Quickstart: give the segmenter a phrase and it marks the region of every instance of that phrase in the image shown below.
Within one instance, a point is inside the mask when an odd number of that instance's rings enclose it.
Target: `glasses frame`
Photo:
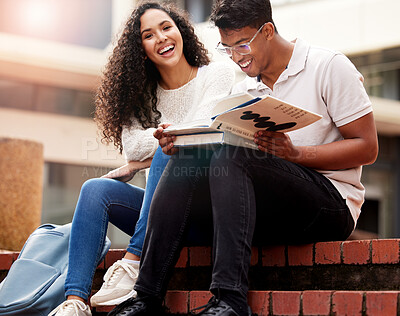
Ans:
[[[228,55],[230,58],[232,55],[233,51],[234,51],[238,54],[243,55],[241,56],[247,55],[251,53],[251,49],[250,45],[252,42],[263,28],[268,22],[265,22],[257,31],[252,38],[248,42],[230,47],[224,46],[220,41],[217,45],[216,50],[223,55]],[[248,46],[249,50],[248,52],[244,53],[238,51],[238,47],[240,47],[241,46]]]

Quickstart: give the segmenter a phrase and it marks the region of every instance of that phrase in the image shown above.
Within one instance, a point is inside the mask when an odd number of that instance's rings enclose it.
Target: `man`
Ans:
[[[159,309],[186,233],[195,222],[194,217],[201,215],[213,221],[213,269],[210,290],[215,296],[199,315],[247,315],[251,313],[247,304],[248,278],[252,242],[267,243],[301,243],[332,240],[345,240],[354,229],[364,198],[364,189],[360,181],[362,165],[373,163],[377,156],[378,148],[376,131],[370,101],[364,89],[362,76],[345,56],[337,52],[311,46],[300,39],[290,42],[279,35],[274,24],[269,0],[217,0],[210,18],[219,29],[221,37],[218,49],[229,56],[247,75],[246,79],[235,86],[233,92],[246,91],[255,96],[269,94],[322,115],[322,119],[312,125],[288,134],[263,131],[254,135],[254,142],[258,145],[259,151],[225,145],[213,152],[194,149],[184,156],[173,147],[174,138],[162,133],[162,127],[155,133],[164,152],[173,155],[159,184],[153,199],[139,277],[135,287],[139,297],[119,308],[120,315],[150,315]],[[226,168],[226,175],[218,177],[217,168]],[[189,168],[195,168],[196,172],[183,172]]]

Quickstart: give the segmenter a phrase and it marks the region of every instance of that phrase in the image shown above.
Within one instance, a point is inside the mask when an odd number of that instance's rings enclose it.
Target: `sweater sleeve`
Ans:
[[[219,100],[225,97],[230,94],[232,87],[234,83],[235,77],[234,71],[232,67],[226,63],[222,62],[214,62],[209,65],[203,75],[205,78],[205,82],[202,91],[201,99],[200,103],[195,109],[193,115],[193,120],[201,119],[212,116],[211,115],[212,110]]]
[[[154,138],[153,133],[155,130],[155,128],[144,129],[136,120],[132,120],[132,125],[128,127],[126,125],[123,129],[122,134],[122,142],[124,154],[127,161],[144,161],[145,159],[153,157],[154,154],[158,146],[158,142],[156,138]]]

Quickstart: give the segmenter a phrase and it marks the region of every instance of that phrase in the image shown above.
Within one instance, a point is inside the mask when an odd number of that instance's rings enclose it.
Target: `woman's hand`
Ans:
[[[123,182],[127,182],[130,181],[137,172],[143,169],[150,167],[152,159],[153,158],[149,158],[143,161],[131,161],[124,165],[116,169],[112,170],[106,174],[101,177],[102,178],[106,178],[118,180]]]
[[[158,140],[163,152],[168,155],[172,155],[178,152],[179,149],[174,147],[173,141],[176,139],[176,136],[165,134],[164,133],[164,129],[173,124],[164,123],[159,125],[159,126],[153,134],[154,137]]]
[[[258,145],[258,149],[289,161],[296,162],[296,158],[298,158],[301,154],[300,150],[292,143],[290,138],[287,134],[279,132],[263,131],[257,131],[254,136],[254,142]]]

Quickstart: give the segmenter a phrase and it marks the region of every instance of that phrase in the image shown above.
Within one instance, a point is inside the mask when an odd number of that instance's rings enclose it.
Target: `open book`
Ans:
[[[205,144],[227,143],[238,146],[257,148],[253,141],[255,132],[262,130],[287,132],[299,129],[313,123],[321,118],[321,116],[309,111],[293,105],[271,96],[255,97],[247,93],[241,93],[239,94],[231,95],[221,100],[213,109],[212,117],[208,119],[193,121],[170,126],[165,131],[165,133],[178,136],[174,142],[174,146],[193,146]]]

